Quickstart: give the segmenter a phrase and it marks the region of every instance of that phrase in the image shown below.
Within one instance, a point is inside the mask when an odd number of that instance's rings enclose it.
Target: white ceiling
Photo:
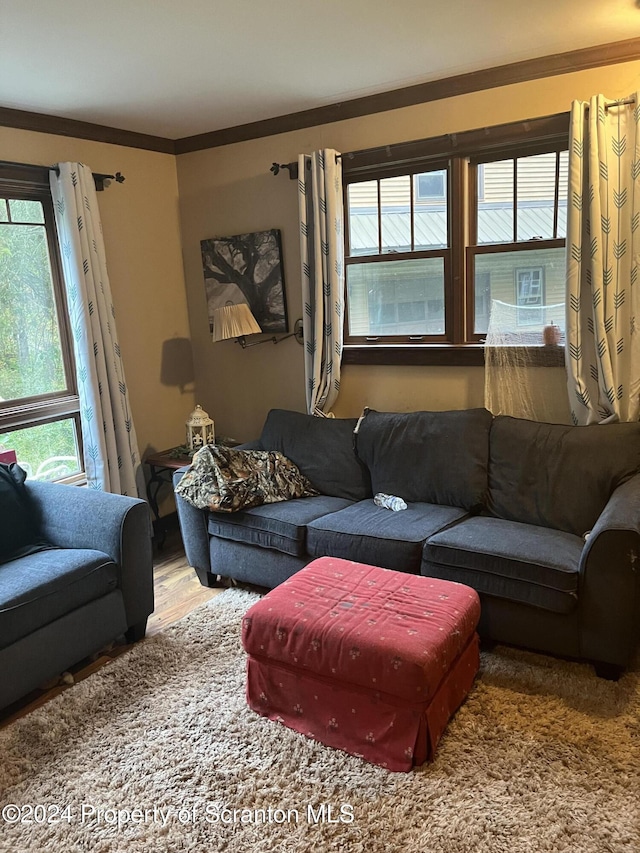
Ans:
[[[0,106],[43,113],[171,138],[178,138],[282,115],[449,76],[541,56],[640,36],[640,11],[636,0],[335,0],[45,0],[0,0]]]

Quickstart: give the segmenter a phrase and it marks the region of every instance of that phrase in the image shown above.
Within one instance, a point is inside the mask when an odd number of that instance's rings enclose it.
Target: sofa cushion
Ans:
[[[2,519],[2,534],[0,538],[0,564],[38,549],[42,544],[42,538],[39,533],[36,518],[36,513],[24,485],[26,474],[16,463],[6,464],[0,462],[0,519]]]
[[[306,475],[317,490],[323,494],[357,501],[372,496],[368,470],[358,459],[354,451],[353,434],[357,419],[322,418],[291,411],[275,409],[269,412],[259,441],[264,449],[279,451],[296,464],[302,473]]]
[[[485,503],[487,484],[489,433],[492,417],[486,409],[472,409],[464,411],[389,413],[369,411],[360,424],[357,439],[357,453],[370,470],[373,493],[383,492],[396,495],[408,502],[420,502],[459,507],[474,511]]]
[[[615,488],[640,470],[640,423],[631,423],[584,426],[574,426],[540,423],[503,416],[495,418],[490,435],[489,495],[488,505],[492,514],[501,518],[552,528],[582,536],[593,527]]]
[[[422,503],[411,503],[406,510],[396,512],[376,506],[373,500],[366,500],[309,523],[307,533],[307,552],[314,557],[333,556],[395,570],[418,573],[424,541],[438,530],[464,517],[466,513],[462,509]]]
[[[30,554],[14,560],[0,566],[0,648],[5,647],[45,625],[81,606],[114,590],[118,584],[118,568],[108,556],[100,551],[85,549],[49,549]]]
[[[425,545],[421,570],[422,574],[467,584],[482,593],[519,602],[559,613],[568,613],[576,607],[580,557],[584,543],[581,538],[565,532],[488,517],[472,517],[429,538]]]
[[[323,495],[273,504],[268,504],[230,515],[217,513],[210,513],[208,524],[209,533],[221,538],[277,550],[284,553],[300,556],[306,554],[306,524],[320,517],[341,510],[350,505],[348,500]]]

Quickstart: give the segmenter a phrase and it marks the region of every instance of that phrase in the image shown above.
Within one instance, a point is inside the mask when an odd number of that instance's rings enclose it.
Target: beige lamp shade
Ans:
[[[241,303],[221,307],[214,310],[212,319],[213,323],[212,339],[214,342],[233,338],[240,338],[249,334],[261,333],[261,329],[247,304]]]

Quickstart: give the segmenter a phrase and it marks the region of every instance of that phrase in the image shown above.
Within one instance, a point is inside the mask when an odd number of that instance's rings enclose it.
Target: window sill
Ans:
[[[345,345],[343,349],[342,364],[387,365],[476,366],[484,366],[484,344],[413,344],[409,345],[376,343],[369,345]],[[564,367],[564,348],[560,346],[539,346],[530,348],[533,366]]]

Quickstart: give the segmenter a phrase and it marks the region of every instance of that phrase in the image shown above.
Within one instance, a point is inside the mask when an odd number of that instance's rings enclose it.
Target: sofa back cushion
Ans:
[[[354,451],[353,434],[357,419],[322,418],[292,411],[274,409],[269,412],[259,441],[263,449],[279,451],[294,463],[320,493],[327,495],[358,501],[372,496],[369,474],[366,468],[358,459]]]
[[[497,517],[560,530],[582,536],[593,527],[615,488],[640,470],[640,423],[575,426],[541,423],[504,416],[494,418],[490,437],[489,510]]]
[[[35,549],[41,541],[38,531],[35,510],[32,506],[24,483],[26,476],[24,471],[15,463],[8,464],[0,463],[0,518],[2,522],[2,534],[0,538],[0,563],[15,559]]]
[[[472,511],[478,511],[485,503],[487,489],[489,434],[492,416],[485,408],[459,411],[396,413],[384,413],[370,410],[359,426],[357,441],[358,455],[370,469],[373,493],[382,492],[396,495],[409,502],[421,502],[460,507]]]

